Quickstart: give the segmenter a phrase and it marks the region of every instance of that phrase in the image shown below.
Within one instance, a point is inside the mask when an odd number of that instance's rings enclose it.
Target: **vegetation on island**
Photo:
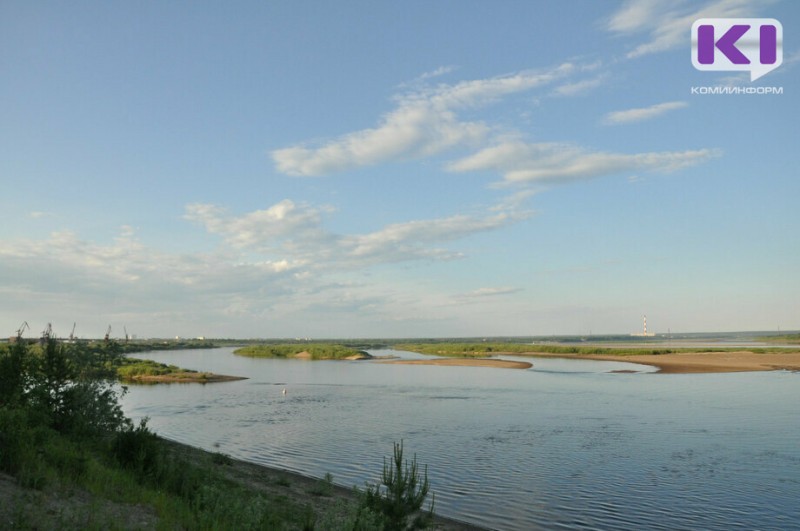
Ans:
[[[234,351],[236,355],[260,358],[303,358],[315,360],[367,359],[372,357],[364,351],[334,343],[297,343],[295,344],[274,344],[252,345],[240,348]]]
[[[21,338],[0,348],[0,487],[0,522],[12,529],[96,529],[121,528],[168,529],[408,529],[396,525],[400,517],[424,524],[429,520],[416,514],[428,488],[427,476],[419,482],[416,463],[383,481],[390,488],[384,493],[375,489],[354,493],[344,505],[328,503],[321,512],[315,499],[330,497],[333,487],[331,476],[297,498],[282,493],[291,486],[288,479],[273,482],[271,488],[256,488],[252,477],[236,480],[231,472],[235,462],[222,454],[211,454],[169,443],[152,432],[144,419],[137,425],[123,414],[119,401],[127,390],[116,383],[119,368],[136,366],[117,363],[123,358],[113,344],[90,349],[86,343],[65,343],[45,334],[39,343],[24,342]],[[386,500],[397,495],[404,501],[399,508]],[[395,461],[402,460],[402,447],[395,449]]]
[[[206,383],[236,380],[245,378],[220,375],[181,368],[174,365],[170,365],[145,359],[127,358],[121,358],[116,369],[116,373],[119,380],[125,383],[185,383],[189,382],[198,383]]]

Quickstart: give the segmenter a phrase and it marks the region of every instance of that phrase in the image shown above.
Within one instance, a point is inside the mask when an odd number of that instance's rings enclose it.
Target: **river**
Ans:
[[[494,529],[797,529],[800,524],[800,479],[800,374],[788,372],[670,375],[647,374],[654,369],[628,363],[530,358],[535,367],[528,370],[383,364],[375,361],[312,361],[246,358],[233,355],[231,347],[218,349],[151,352],[136,356],[193,369],[249,377],[242,381],[203,385],[191,384],[131,386],[122,403],[131,418],[150,417],[149,426],[164,437],[240,459],[320,477],[330,472],[337,484],[363,486],[365,481],[376,481],[395,441],[403,440],[407,457],[416,454],[419,463],[427,466],[438,513]],[[389,351],[370,351],[376,355],[396,354],[417,359],[425,356]]]

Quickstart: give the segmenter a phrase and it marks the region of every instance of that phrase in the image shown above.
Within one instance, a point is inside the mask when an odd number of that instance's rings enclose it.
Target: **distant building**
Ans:
[[[643,331],[639,333],[632,333],[631,336],[638,337],[654,337],[655,335],[656,334],[652,332],[648,333],[647,328],[647,319],[645,314],[643,317]]]

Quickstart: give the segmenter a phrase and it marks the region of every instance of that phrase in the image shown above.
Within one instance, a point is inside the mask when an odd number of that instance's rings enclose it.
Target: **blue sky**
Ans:
[[[100,337],[108,326],[144,337],[416,337],[625,333],[638,331],[643,313],[656,332],[800,329],[800,229],[797,138],[800,6],[794,2],[740,0],[608,2],[478,1],[396,2],[31,2],[0,0],[0,176],[5,198],[0,217],[0,324],[10,336],[24,319],[38,330],[51,321],[58,333]],[[746,72],[702,72],[691,66],[691,23],[703,17],[776,18],[784,25],[783,65],[753,83]],[[778,95],[691,94],[697,86],[781,87]]]

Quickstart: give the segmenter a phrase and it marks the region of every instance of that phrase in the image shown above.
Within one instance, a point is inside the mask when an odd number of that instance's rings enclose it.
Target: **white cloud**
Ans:
[[[291,257],[292,263],[313,270],[360,268],[375,264],[419,260],[443,260],[459,258],[461,253],[437,246],[480,232],[498,229],[526,218],[531,214],[522,207],[524,197],[520,197],[492,208],[489,215],[460,215],[424,220],[415,220],[391,224],[379,230],[363,234],[336,234],[324,229],[321,212],[331,210],[284,200],[266,209],[239,216],[229,216],[220,208],[213,205],[195,204],[186,206],[186,218],[202,225],[210,233],[221,235],[227,244],[239,250],[263,253],[276,253]]]
[[[443,66],[436,69],[432,71],[424,73],[417,78],[419,80],[425,80],[433,78],[442,76],[452,72],[457,69],[455,66],[449,65],[451,66]]]
[[[100,243],[84,240],[72,231],[53,232],[47,239],[4,242],[0,249],[0,277],[6,279],[0,293],[5,303],[0,319],[40,319],[61,323],[79,321],[79,334],[98,337],[112,321],[117,328],[124,322],[134,334],[137,326],[168,336],[184,335],[171,329],[181,326],[207,326],[235,312],[236,308],[249,310],[251,318],[256,318],[282,302],[296,297],[312,279],[299,278],[294,274],[301,266],[289,258],[264,257],[253,261],[228,249],[223,252],[182,254],[159,251],[140,242],[130,227],[123,227],[111,243]]]
[[[600,75],[595,77],[571,83],[564,84],[557,87],[553,90],[553,95],[558,96],[575,96],[584,94],[601,85],[605,82],[608,76],[604,75]]]
[[[757,15],[763,6],[773,3],[773,0],[716,0],[709,2],[694,2],[662,0],[628,0],[607,20],[606,27],[608,31],[621,34],[644,33],[648,34],[648,40],[634,48],[627,54],[628,58],[634,58],[653,53],[661,52],[681,46],[690,46],[690,30],[694,21],[700,18],[714,17],[719,18],[748,17]]]
[[[522,291],[522,288],[506,287],[483,287],[470,292],[459,295],[458,298],[481,298],[511,295]]]
[[[537,72],[521,72],[514,75],[460,82],[452,85],[442,84],[433,88],[425,88],[395,97],[398,107],[384,116],[377,127],[345,134],[319,147],[294,146],[273,151],[272,156],[278,170],[288,175],[303,176],[321,175],[379,163],[391,160],[404,160],[433,155],[453,147],[477,142],[484,139],[491,128],[482,122],[461,121],[456,111],[482,106],[504,96],[529,90],[551,82],[574,71],[574,65],[565,64],[547,71]]]
[[[312,207],[305,203],[297,204],[290,200],[286,199],[264,210],[258,210],[239,217],[227,217],[223,208],[209,204],[187,204],[184,218],[201,224],[211,233],[224,236],[227,243],[236,248],[258,248],[263,249],[274,243],[286,240],[300,239],[304,241],[315,241],[328,237],[321,228],[322,214],[333,211],[332,207]]]
[[[5,303],[0,320],[32,319],[31,311],[57,324],[81,320],[79,334],[101,336],[108,323],[127,324],[130,331],[143,328],[163,336],[186,335],[177,328],[203,326],[197,333],[210,336],[209,323],[224,322],[227,329],[240,319],[242,334],[281,335],[280,322],[301,329],[311,315],[325,316],[325,323],[311,327],[318,331],[335,324],[353,327],[329,310],[366,312],[391,318],[409,315],[410,310],[391,309],[399,294],[375,279],[369,285],[352,281],[367,278],[369,268],[376,265],[413,261],[448,260],[464,257],[452,244],[477,233],[497,230],[527,218],[531,214],[522,207],[526,194],[517,194],[508,201],[475,213],[393,223],[363,234],[336,234],[324,227],[325,215],[333,209],[285,200],[258,211],[233,216],[214,204],[194,204],[186,206],[185,218],[203,227],[208,234],[221,236],[223,243],[215,253],[177,253],[161,251],[141,242],[132,226],[122,226],[111,242],[101,243],[85,240],[72,231],[55,232],[43,240],[28,239],[0,244],[0,278],[6,279],[0,293]]]
[[[489,170],[502,173],[506,183],[523,183],[537,182],[547,184],[572,181],[631,171],[656,171],[667,172],[698,164],[719,155],[717,151],[708,149],[674,152],[653,152],[633,154],[626,154],[588,151],[583,148],[569,144],[549,143],[530,144],[519,141],[511,141],[487,148],[475,154],[450,164],[449,169],[456,172]]]
[[[616,111],[608,113],[605,118],[605,122],[609,124],[623,124],[642,121],[654,118],[670,111],[684,108],[688,106],[687,102],[677,101],[657,104],[643,108],[637,108],[620,111]]]
[[[626,0],[617,11],[608,19],[607,30],[615,32],[629,32],[651,27],[654,23],[666,10],[669,5],[674,5],[678,2],[673,1],[657,0]]]
[[[415,259],[450,259],[462,257],[460,253],[433,246],[464,238],[474,234],[498,229],[526,218],[530,214],[523,212],[501,212],[487,216],[479,216],[457,215],[445,218],[413,221],[388,225],[381,230],[366,234],[344,237],[339,242],[339,250],[347,262],[381,263],[403,261]]]

